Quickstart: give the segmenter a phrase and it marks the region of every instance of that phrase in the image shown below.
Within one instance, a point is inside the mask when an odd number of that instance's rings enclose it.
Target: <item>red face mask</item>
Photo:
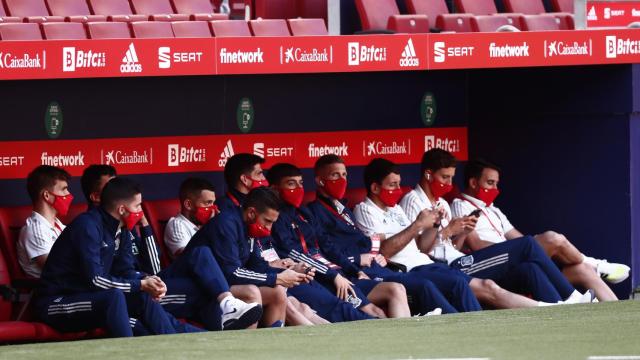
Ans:
[[[265,179],[262,180],[250,178],[250,179],[252,182],[250,189],[251,190],[261,187],[265,187],[269,186],[269,184],[267,180]]]
[[[269,237],[271,234],[271,230],[268,228],[260,224],[256,221],[256,222],[248,224],[248,231],[249,237],[254,238],[258,238]]]
[[[125,225],[129,231],[132,231],[136,224],[140,221],[143,216],[143,211],[139,211],[141,212],[128,212],[130,213],[123,218]]]
[[[59,216],[63,217],[67,215],[71,204],[74,198],[73,195],[70,194],[62,196],[60,195],[50,194],[54,197],[54,201],[52,206],[56,211]]]
[[[488,206],[490,206],[495,200],[500,193],[500,191],[496,188],[486,189],[481,187],[476,195],[476,198],[482,201]]]
[[[443,196],[452,191],[454,185],[450,184],[446,184],[441,182],[434,177],[432,182],[429,183],[429,187],[433,196],[437,199]]]
[[[201,225],[203,225],[207,223],[215,212],[217,215],[217,208],[216,204],[211,206],[205,207],[196,207],[195,215],[194,215],[197,222]]]
[[[280,196],[283,201],[295,207],[295,208],[299,208],[303,201],[304,195],[304,187],[297,187],[293,189],[284,189],[280,188],[279,191]]]
[[[346,192],[347,186],[347,179],[341,177],[336,180],[323,180],[324,183],[323,188],[328,195],[335,199],[339,200],[343,198]]]
[[[381,191],[379,195],[381,201],[388,207],[392,207],[396,206],[398,202],[399,202],[403,195],[403,192],[401,188],[391,190],[385,189],[381,189]]]

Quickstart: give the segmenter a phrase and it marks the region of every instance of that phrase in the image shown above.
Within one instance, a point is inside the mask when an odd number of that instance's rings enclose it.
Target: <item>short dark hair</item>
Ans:
[[[329,165],[335,164],[337,163],[344,164],[344,160],[339,156],[334,154],[328,154],[320,157],[315,163],[314,167],[314,171],[317,175],[320,170]]]
[[[434,172],[439,170],[443,168],[448,168],[457,166],[457,160],[450,152],[437,148],[435,148],[425,152],[422,157],[421,164],[421,173],[423,173],[427,170],[430,170]]]
[[[115,177],[106,184],[101,194],[101,198],[100,203],[102,208],[108,211],[113,210],[117,202],[130,200],[138,194],[142,192],[140,185],[129,179],[121,177]]]
[[[202,191],[207,190],[215,192],[215,188],[207,179],[201,178],[192,177],[188,178],[182,182],[179,191],[179,198],[181,203],[189,197],[195,197],[199,196]]]
[[[81,185],[82,191],[87,201],[91,203],[90,197],[91,193],[98,191],[100,181],[103,176],[115,177],[117,174],[115,167],[108,165],[98,164],[94,164],[87,167],[83,172],[81,179]]]
[[[468,187],[470,179],[479,179],[482,175],[483,171],[487,168],[495,170],[500,173],[501,169],[494,163],[481,158],[478,158],[473,160],[468,161],[464,169],[464,175],[465,187]]]
[[[40,165],[29,173],[27,179],[27,191],[33,203],[35,203],[39,197],[42,190],[53,187],[58,180],[68,182],[71,176],[68,172],[61,168],[47,165]]]
[[[274,165],[268,170],[267,175],[267,179],[270,185],[277,185],[283,178],[287,177],[298,176],[302,176],[302,171],[296,166],[292,164],[288,163],[279,163]]]
[[[386,159],[380,158],[375,158],[365,167],[364,172],[364,182],[367,189],[367,193],[369,194],[371,190],[371,185],[374,183],[381,184],[386,177],[391,173],[400,174],[399,170],[396,164]]]
[[[243,206],[245,209],[250,207],[254,207],[259,213],[263,213],[270,209],[274,210],[279,211],[281,204],[279,197],[275,191],[267,187],[260,187],[250,191],[244,201]]]
[[[226,183],[229,188],[234,188],[242,175],[252,171],[255,165],[262,164],[266,161],[259,156],[247,153],[240,153],[233,156],[228,159],[224,169],[224,178]]]

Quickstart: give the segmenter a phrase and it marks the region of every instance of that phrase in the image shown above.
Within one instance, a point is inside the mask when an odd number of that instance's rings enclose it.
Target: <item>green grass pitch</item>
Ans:
[[[483,312],[397,320],[380,320],[312,327],[302,327],[163,336],[126,339],[109,339],[54,343],[0,346],[0,359],[25,360],[34,359],[234,359],[421,359],[452,358],[529,359],[587,359],[591,356],[600,356],[591,359],[601,359],[605,356],[625,356],[618,359],[640,359],[640,301],[622,301],[615,303],[608,303]]]

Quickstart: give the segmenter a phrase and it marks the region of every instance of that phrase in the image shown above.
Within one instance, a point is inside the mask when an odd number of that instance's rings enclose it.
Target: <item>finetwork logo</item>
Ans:
[[[160,69],[170,69],[173,63],[192,63],[201,62],[202,58],[202,52],[172,52],[170,47],[160,47],[158,50],[158,65]]]
[[[620,39],[615,36],[606,36],[606,58],[616,58],[620,55],[635,55],[640,54],[640,40]]]
[[[459,139],[440,138],[432,135],[425,135],[425,152],[435,148],[445,150],[452,153],[459,152],[461,148]]]
[[[357,42],[348,42],[348,66],[357,66],[362,63],[373,62],[385,62],[387,59],[387,48],[377,47],[373,45],[371,46],[362,45]]]
[[[138,73],[142,72],[142,66],[139,62],[139,60],[134,44],[131,42],[122,60],[122,65],[121,63],[120,69],[121,73]]]
[[[557,41],[547,42],[545,39],[545,57],[562,56],[569,56],[592,55],[592,41],[590,38],[589,41],[584,41],[582,44],[576,41],[572,43],[566,43],[561,41]]]
[[[529,46],[526,41],[521,45],[509,45],[499,46],[492,42],[489,48],[489,54],[491,58],[501,58],[524,57],[529,57]]]
[[[66,155],[62,154],[54,155],[49,155],[46,151],[41,154],[41,165],[58,166],[85,166],[84,158],[84,154],[79,150],[78,153],[73,155]]]
[[[349,156],[349,146],[344,142],[340,145],[334,146],[326,145],[318,146],[313,143],[309,144],[308,149],[308,156],[311,158],[317,158],[321,157],[325,155],[332,154],[345,157],[345,156]]]
[[[447,47],[445,42],[440,41],[434,43],[433,47],[434,51],[434,62],[439,63],[444,63],[448,57],[464,57],[473,56],[473,52],[476,47],[469,46],[465,46]]]
[[[3,69],[36,69],[34,68],[46,69],[46,52],[44,49],[42,52],[42,58],[40,53],[31,54],[27,53],[20,55],[15,55],[9,52],[5,53],[0,52],[0,68]]]
[[[264,143],[254,143],[253,150],[254,155],[259,156],[263,158],[280,157],[293,157],[293,147],[266,147]]]
[[[238,50],[234,52],[230,52],[225,48],[220,49],[220,62],[223,64],[233,64],[256,63],[264,63],[264,52],[259,48],[255,51],[251,51],[249,52]]]
[[[63,72],[74,72],[78,69],[87,68],[102,68],[106,67],[106,52],[98,52],[79,50],[75,47],[63,47]]]
[[[218,162],[219,167],[224,168],[227,162],[227,160],[235,154],[233,147],[233,145],[231,139],[229,139],[226,144],[221,154],[220,153],[220,158]]]
[[[108,165],[133,164],[153,164],[153,149],[151,148],[147,151],[146,149],[140,152],[135,150],[128,152],[117,150],[101,151],[102,163]]]
[[[181,146],[178,144],[168,144],[168,167],[175,167],[185,163],[201,163],[206,162],[206,149],[202,148],[186,147]]]
[[[280,47],[280,64],[286,64],[299,62],[302,63],[309,63],[313,62],[318,63],[333,63],[333,46],[328,47],[330,48],[318,49],[319,48],[304,49],[297,47],[290,47],[285,50],[285,47]]]
[[[587,20],[590,21],[598,21],[598,17],[596,11],[595,6],[592,6],[589,11],[587,15]]]
[[[413,42],[411,38],[409,38],[408,42],[403,51],[401,56],[400,63],[400,67],[418,67],[420,64],[419,59],[417,56]]]
[[[410,140],[399,142],[394,141],[390,144],[387,144],[380,141],[365,142],[364,145],[366,145],[365,150],[365,156],[391,155],[395,155],[402,154],[409,155],[411,152],[411,144]]]

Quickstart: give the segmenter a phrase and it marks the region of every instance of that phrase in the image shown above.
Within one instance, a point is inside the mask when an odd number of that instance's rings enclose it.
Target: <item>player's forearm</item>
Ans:
[[[433,228],[431,229],[427,229],[422,232],[422,234],[418,236],[417,240],[417,244],[420,251],[426,254],[430,253],[435,245],[438,233],[437,229]]]
[[[395,235],[381,242],[380,252],[386,257],[389,258],[395,255],[403,249],[408,244],[418,235],[420,228],[414,221],[411,225]]]

